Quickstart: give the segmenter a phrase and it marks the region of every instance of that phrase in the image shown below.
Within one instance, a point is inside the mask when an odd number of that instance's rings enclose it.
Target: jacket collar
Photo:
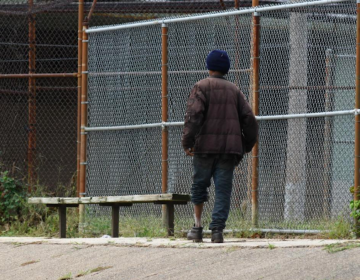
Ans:
[[[219,75],[211,75],[208,77],[213,78],[218,78],[226,80],[227,79],[223,76]]]

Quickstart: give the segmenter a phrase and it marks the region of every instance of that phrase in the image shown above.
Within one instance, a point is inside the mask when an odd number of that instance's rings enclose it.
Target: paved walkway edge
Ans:
[[[316,239],[287,239],[283,240],[275,239],[239,239],[233,238],[225,239],[225,242],[221,244],[213,244],[210,239],[204,238],[204,243],[194,243],[185,239],[163,238],[127,238],[123,237],[117,238],[70,238],[64,239],[40,237],[0,237],[0,243],[25,244],[62,244],[85,245],[105,245],[128,246],[170,248],[200,248],[229,247],[260,248],[287,248],[320,247],[332,244],[357,242],[359,244],[360,240],[338,240]]]

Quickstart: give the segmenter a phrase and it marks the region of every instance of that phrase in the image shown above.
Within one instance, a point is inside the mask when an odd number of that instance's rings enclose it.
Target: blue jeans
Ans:
[[[230,200],[232,188],[233,173],[236,164],[236,160],[232,158],[227,159],[223,159],[220,157],[211,156],[203,157],[195,155],[193,159],[193,165],[194,169],[193,182],[191,190],[191,201],[196,205],[208,201],[208,189],[211,184],[211,178],[213,178],[215,186],[215,202],[212,214],[212,221],[210,225],[210,230],[216,228],[224,230],[229,213],[230,207]]]

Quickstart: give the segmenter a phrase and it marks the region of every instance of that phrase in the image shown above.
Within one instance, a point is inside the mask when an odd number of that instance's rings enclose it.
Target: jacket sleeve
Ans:
[[[205,116],[206,104],[206,100],[205,95],[201,91],[197,84],[193,88],[187,101],[187,106],[185,116],[185,122],[182,137],[182,145],[185,150],[194,147],[195,141],[195,137],[199,132],[204,121]]]
[[[249,104],[246,100],[244,94],[240,92],[239,97],[239,118],[240,124],[242,131],[242,135],[243,145],[245,153],[246,153],[250,152],[255,145],[257,141],[258,135],[258,125],[254,114]]]

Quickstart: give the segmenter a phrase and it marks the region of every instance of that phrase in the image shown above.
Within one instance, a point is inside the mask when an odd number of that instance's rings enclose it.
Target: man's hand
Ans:
[[[194,156],[194,148],[188,148],[190,149],[185,149],[185,152],[187,156]]]

